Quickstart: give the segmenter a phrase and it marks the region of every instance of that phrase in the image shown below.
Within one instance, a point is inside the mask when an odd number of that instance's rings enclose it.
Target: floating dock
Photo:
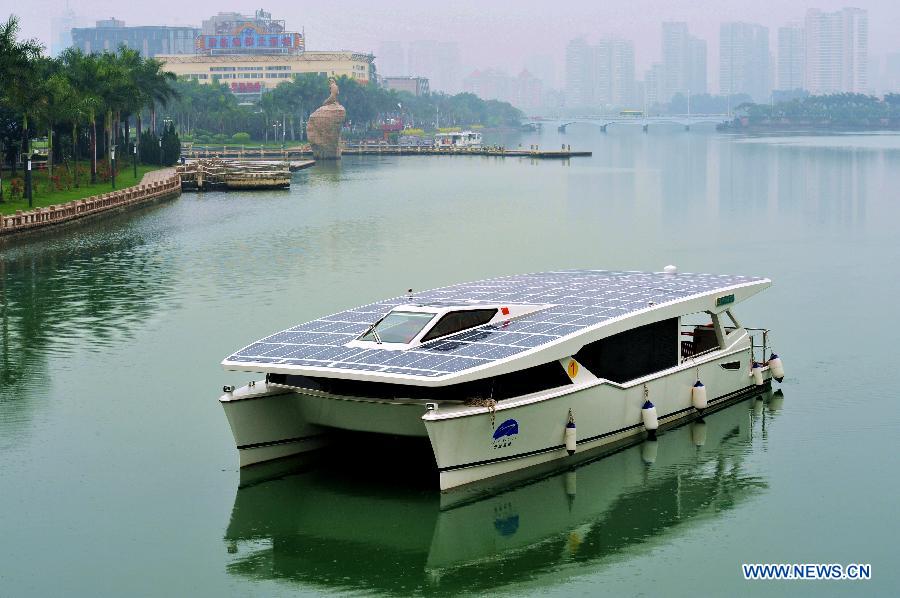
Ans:
[[[225,160],[217,158],[191,160],[176,168],[180,176],[182,191],[229,190],[259,190],[282,189],[290,187],[291,179],[291,163],[282,161],[276,162],[267,161]],[[314,161],[297,162],[297,169],[311,166]]]

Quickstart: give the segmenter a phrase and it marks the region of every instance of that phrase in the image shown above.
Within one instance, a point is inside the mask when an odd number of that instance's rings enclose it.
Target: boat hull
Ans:
[[[501,401],[492,408],[446,403],[429,404],[420,400],[393,400],[340,396],[262,382],[222,395],[221,400],[236,440],[241,467],[321,449],[334,440],[338,430],[429,438],[440,478],[441,491],[508,475],[530,475],[567,467],[644,439],[649,434],[642,421],[642,407],[648,399],[656,406],[660,429],[671,427],[725,406],[761,389],[750,374],[751,350],[748,336],[724,350],[622,385],[593,378],[565,387]],[[707,387],[710,398],[703,412],[692,407],[692,388],[699,378]],[[570,412],[576,426],[576,447],[573,455],[566,450],[565,431]],[[763,388],[770,385],[771,375],[767,367],[763,369]]]
[[[260,382],[223,394],[220,399],[237,445],[241,467],[247,466],[313,451],[326,446],[330,440],[328,431],[307,421],[303,416],[296,393]]]
[[[499,402],[493,411],[485,408],[448,408],[429,412],[424,418],[440,474],[440,488],[445,490],[532,468],[550,470],[568,466],[642,440],[649,434],[642,421],[642,406],[649,399],[657,410],[660,430],[703,415],[693,407],[691,389],[698,379],[703,381],[712,397],[703,412],[711,412],[761,389],[749,374],[750,350],[748,345],[701,362],[685,363],[669,371],[620,385],[603,381],[571,389],[552,397],[522,397]],[[565,447],[565,429],[570,412],[576,425],[577,450],[571,456]],[[763,387],[769,385],[771,377],[767,367],[763,373]],[[731,366],[736,362],[740,363],[737,369],[725,369],[724,364]]]

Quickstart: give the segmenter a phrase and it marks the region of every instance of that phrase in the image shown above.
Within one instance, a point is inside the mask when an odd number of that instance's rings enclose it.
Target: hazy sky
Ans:
[[[877,56],[900,51],[900,0],[826,0],[795,2],[783,0],[621,0],[614,2],[554,0],[435,1],[394,0],[300,1],[274,0],[246,3],[200,0],[156,0],[134,4],[110,0],[72,0],[71,6],[86,24],[113,15],[131,25],[174,24],[199,26],[202,19],[221,11],[251,12],[262,6],[293,29],[305,28],[309,49],[348,49],[377,52],[379,42],[388,40],[409,41],[418,39],[457,40],[465,73],[474,68],[497,67],[513,73],[521,69],[527,55],[550,54],[562,74],[565,45],[571,38],[584,34],[591,40],[610,34],[635,41],[637,78],[642,79],[644,70],[660,56],[660,23],[665,20],[686,20],[693,34],[707,40],[710,90],[717,89],[719,22],[741,20],[770,26],[771,46],[775,52],[775,28],[790,20],[800,20],[809,6],[831,11],[847,5],[869,10],[870,54]],[[49,46],[52,17],[62,14],[66,0],[0,0],[0,14],[16,13],[20,18],[24,35],[38,38]]]

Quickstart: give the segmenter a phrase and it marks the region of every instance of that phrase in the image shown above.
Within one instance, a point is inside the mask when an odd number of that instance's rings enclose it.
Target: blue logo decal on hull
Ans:
[[[513,437],[519,434],[519,429],[518,422],[514,419],[508,419],[500,424],[495,430],[493,434],[493,448],[496,449],[507,447],[511,445]]]
[[[493,433],[493,439],[498,440],[504,436],[512,436],[518,434],[518,422],[513,419],[508,419],[499,425]]]

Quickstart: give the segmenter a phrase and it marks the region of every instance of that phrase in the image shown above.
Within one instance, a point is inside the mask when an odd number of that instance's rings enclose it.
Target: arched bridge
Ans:
[[[648,132],[650,124],[666,124],[683,126],[685,130],[690,130],[691,125],[708,124],[722,124],[730,121],[732,117],[727,114],[688,114],[684,115],[646,116],[593,116],[577,117],[562,123],[558,127],[559,132],[565,132],[568,126],[581,123],[599,126],[605,133],[610,126],[641,126],[644,132]]]

